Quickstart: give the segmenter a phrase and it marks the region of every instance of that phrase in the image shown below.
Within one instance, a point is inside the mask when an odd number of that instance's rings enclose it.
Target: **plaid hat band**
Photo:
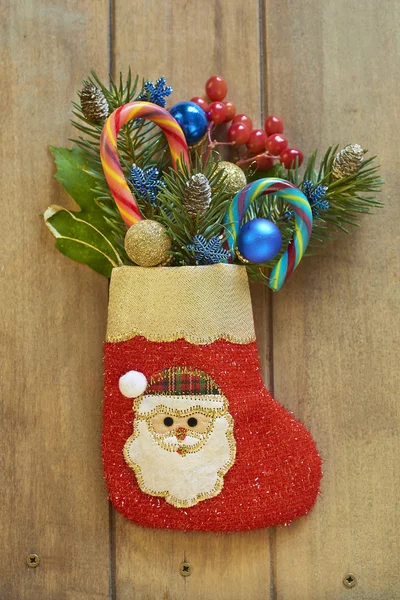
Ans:
[[[221,391],[215,382],[205,373],[201,371],[179,367],[174,367],[164,370],[151,378],[150,383],[146,390],[146,395],[157,395],[162,394],[181,395],[220,395]]]
[[[144,394],[137,402],[135,409],[136,415],[149,415],[166,411],[191,412],[202,411],[200,412],[214,413],[226,410],[226,400],[224,396],[220,395],[152,395]]]

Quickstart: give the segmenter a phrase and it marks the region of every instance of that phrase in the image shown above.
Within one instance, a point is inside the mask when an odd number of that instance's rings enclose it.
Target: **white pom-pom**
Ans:
[[[130,398],[135,398],[141,395],[145,390],[147,386],[147,379],[143,373],[132,370],[120,377],[119,382],[119,387],[120,391],[125,397]]]

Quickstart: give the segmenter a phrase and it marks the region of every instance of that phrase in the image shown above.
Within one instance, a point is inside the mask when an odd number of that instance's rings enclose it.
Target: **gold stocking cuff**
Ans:
[[[255,341],[255,335],[251,303],[247,274],[245,266],[222,264],[198,267],[198,266],[146,268],[125,266],[114,269],[111,276],[107,334],[107,342],[125,341],[135,336],[143,336],[152,341],[172,341],[182,338],[194,344],[204,344],[223,339],[242,344]]]

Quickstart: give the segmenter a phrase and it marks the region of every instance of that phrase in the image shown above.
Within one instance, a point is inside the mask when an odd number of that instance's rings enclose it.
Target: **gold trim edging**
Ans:
[[[160,335],[146,333],[137,329],[133,329],[125,334],[118,336],[107,336],[107,342],[121,342],[137,337],[144,337],[148,340],[154,342],[170,342],[182,339],[190,343],[198,345],[205,345],[219,340],[223,340],[234,343],[244,345],[256,341],[256,337],[254,335],[247,338],[243,338],[239,340],[234,336],[224,335],[216,335],[207,337],[193,336],[184,332],[176,332],[167,337],[160,337]]]
[[[247,277],[246,268],[238,265],[219,264],[205,267],[161,267],[157,268],[127,267],[120,267],[113,270],[111,281],[106,342],[123,342],[139,335],[153,342],[170,342],[180,339],[199,345],[208,344],[220,339],[239,344],[246,344],[255,341],[255,335],[249,287]]]

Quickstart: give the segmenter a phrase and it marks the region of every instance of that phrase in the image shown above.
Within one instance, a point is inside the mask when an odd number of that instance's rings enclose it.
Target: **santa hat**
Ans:
[[[121,393],[130,398],[142,396],[135,404],[136,412],[142,415],[149,414],[154,410],[173,409],[181,411],[188,410],[205,409],[211,411],[225,409],[226,401],[219,387],[206,373],[198,370],[180,367],[173,367],[164,370],[151,378],[149,384],[142,373],[131,371],[120,378],[119,386]]]

